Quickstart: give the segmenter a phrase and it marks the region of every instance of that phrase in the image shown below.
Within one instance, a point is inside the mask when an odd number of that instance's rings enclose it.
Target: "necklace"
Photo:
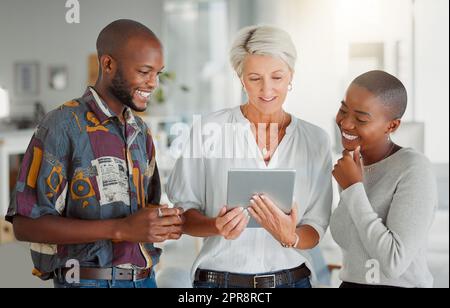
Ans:
[[[395,143],[392,143],[391,147],[390,148],[384,157],[377,162],[377,163],[382,161],[389,157],[393,152],[395,148]],[[372,172],[375,167],[373,163],[372,166],[368,166],[363,169],[367,172]]]
[[[279,124],[281,128],[278,130],[277,139],[277,143],[278,145],[280,140],[284,129],[285,129],[285,124],[286,114],[287,113],[283,112],[283,117],[281,123]],[[261,151],[264,158],[264,160],[266,160],[270,159],[270,146],[271,142],[270,141],[268,146],[267,143],[267,139],[265,142],[265,146],[263,147]],[[248,117],[248,105],[249,107],[248,103],[244,108],[244,117],[248,119],[254,126],[255,124],[256,132],[258,132],[258,124],[252,122]],[[257,139],[257,144],[259,144],[258,140],[258,136]],[[257,136],[257,133],[254,134]]]

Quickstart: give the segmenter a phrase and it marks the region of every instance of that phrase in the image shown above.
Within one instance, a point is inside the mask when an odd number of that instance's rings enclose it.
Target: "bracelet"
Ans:
[[[297,233],[295,233],[296,240],[295,241],[293,244],[286,244],[282,242],[280,243],[282,247],[287,248],[293,248],[297,247],[299,241],[299,237]]]

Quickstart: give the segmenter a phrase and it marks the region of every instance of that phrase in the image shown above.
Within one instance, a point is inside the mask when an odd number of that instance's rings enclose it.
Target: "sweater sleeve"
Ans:
[[[348,230],[350,226],[354,224],[352,222],[346,206],[343,202],[343,200],[340,200],[339,204],[333,212],[331,217],[330,224],[330,231],[332,236],[334,240],[342,249],[346,250],[350,247],[351,241]]]
[[[429,229],[431,225],[437,203],[437,197],[436,182],[430,167],[422,164],[413,166],[404,171],[394,193],[387,218],[385,224],[373,209],[370,203],[362,183],[357,183],[340,194],[342,199],[347,206],[352,220],[356,227],[359,236],[369,256],[378,261],[382,271],[386,277],[395,279],[400,277],[408,268],[418,251],[425,247]]]

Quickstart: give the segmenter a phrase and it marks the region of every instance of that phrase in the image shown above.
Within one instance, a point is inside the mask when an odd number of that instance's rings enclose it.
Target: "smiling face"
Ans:
[[[109,90],[113,96],[123,104],[136,111],[141,112],[146,110],[153,90],[158,86],[158,76],[162,71],[164,64],[162,49],[160,43],[154,40],[144,40],[140,37],[135,39],[130,39],[126,46],[119,56],[117,60],[113,77],[110,84]]]
[[[357,85],[352,84],[347,91],[346,96],[336,117],[336,122],[341,132],[342,142],[343,146],[346,150],[353,151],[359,146],[361,146],[361,152],[364,153],[376,152],[380,149],[384,149],[388,141],[388,136],[398,128],[400,120],[390,118],[391,113],[375,95],[366,89]]]
[[[287,64],[283,61],[274,57],[257,55],[248,55],[245,60],[243,68],[243,72],[242,81],[249,98],[249,103],[255,107],[263,114],[269,115],[278,112],[281,108],[286,98],[289,86],[292,80],[292,73]]]

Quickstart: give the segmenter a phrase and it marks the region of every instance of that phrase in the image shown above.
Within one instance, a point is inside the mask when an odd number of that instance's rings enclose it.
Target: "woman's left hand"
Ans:
[[[362,168],[360,156],[360,146],[354,151],[353,156],[346,149],[343,153],[343,157],[337,162],[332,173],[334,177],[342,189],[345,190],[351,186],[355,184],[363,181]]]
[[[251,201],[251,205],[248,210],[252,217],[265,229],[277,240],[281,243],[294,243],[296,239],[297,217],[297,207],[295,203],[289,216],[282,212],[266,195],[254,195]]]

